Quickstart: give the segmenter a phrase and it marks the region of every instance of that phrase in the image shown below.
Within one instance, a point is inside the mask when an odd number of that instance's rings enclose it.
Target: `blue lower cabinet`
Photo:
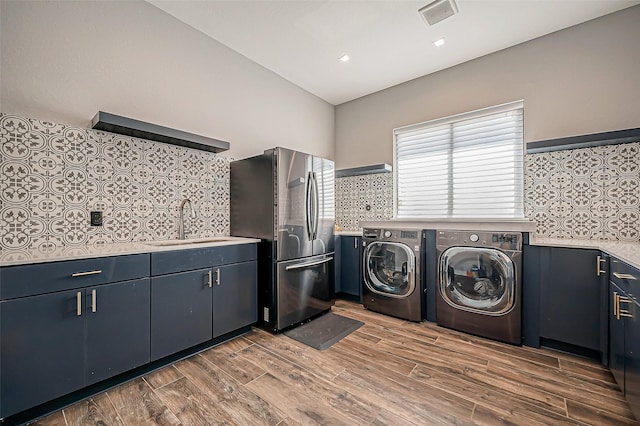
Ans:
[[[542,315],[541,330],[541,335],[546,338],[595,351],[600,351],[600,280],[596,272],[597,262],[600,251],[594,250],[559,248],[553,247],[551,251],[550,263],[543,265],[542,274],[549,273],[542,279],[541,288],[541,311]]]
[[[151,279],[151,360],[156,360],[212,339],[212,291],[213,281],[212,270],[208,268],[153,277]]]
[[[611,281],[610,288],[609,348],[609,367],[636,418],[640,418],[640,324],[637,319],[640,315],[640,303],[634,300],[632,295],[626,292]]]
[[[362,296],[362,239],[358,236],[340,236],[340,249],[339,254],[340,258],[339,273],[339,288],[335,288],[338,296],[343,295],[350,296],[361,302]]]
[[[156,252],[151,254],[151,276],[156,276],[187,271],[221,266],[231,264],[257,260],[257,244],[238,244],[236,245],[227,245]]]
[[[3,267],[1,271],[2,275],[0,282],[0,299],[5,300],[72,289],[80,288],[149,277],[150,265],[150,254],[133,254],[119,256],[51,262]]]
[[[257,319],[257,261],[249,261],[210,268],[151,277],[151,359],[156,360],[255,323]]]
[[[150,362],[150,278],[136,280],[105,285],[87,290],[87,351],[86,355],[87,363],[87,386]]]
[[[610,308],[609,329],[609,368],[620,388],[624,393],[625,387],[625,321],[624,317],[620,318],[617,312],[617,300],[619,296],[626,296],[626,293],[624,292],[612,282],[610,284],[610,291],[609,304]]]
[[[0,419],[25,415],[25,411],[149,363],[254,324],[257,320],[257,244],[187,250],[5,267],[0,269]],[[186,271],[172,271],[181,267]]]
[[[78,311],[78,304],[84,302],[84,291],[70,290],[56,293],[34,296],[0,302],[0,340],[2,344],[1,362],[2,374],[1,392],[2,399],[1,414],[3,418],[79,389],[85,385],[84,341],[85,337],[85,311],[81,305]]]
[[[541,320],[540,311],[540,260],[542,253],[549,249],[545,247],[525,245],[523,246],[522,271],[522,331],[523,345],[534,347],[540,347],[540,324]]]
[[[640,316],[640,303],[634,301],[627,305],[625,311],[627,311],[629,316],[626,321],[625,328],[625,396],[636,418],[640,419],[640,323],[638,319]]]
[[[531,247],[525,249],[525,256],[523,268],[523,301],[524,305],[523,326],[525,344],[537,347],[542,345],[594,358],[600,358],[603,354],[602,330],[603,310],[601,305],[603,297],[602,281],[598,273],[600,251],[596,250],[552,247]]]
[[[214,268],[215,285],[213,287],[213,338],[218,337],[246,326],[254,324],[257,320],[258,293],[257,284],[257,261],[240,263]]]
[[[1,384],[1,416],[6,417],[149,362],[149,278],[8,300],[0,302],[0,330],[2,379]]]
[[[640,316],[640,271],[615,258],[611,258],[610,266],[609,301],[609,367],[636,418],[640,418],[640,324],[638,320]]]

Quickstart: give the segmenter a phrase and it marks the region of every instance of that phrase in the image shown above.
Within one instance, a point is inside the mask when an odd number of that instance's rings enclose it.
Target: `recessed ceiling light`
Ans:
[[[345,54],[340,57],[339,58],[340,61],[344,62],[348,62],[350,59],[350,57],[346,54]]]
[[[445,44],[445,40],[444,38],[440,38],[436,40],[432,43],[437,47],[440,47],[444,45]]]

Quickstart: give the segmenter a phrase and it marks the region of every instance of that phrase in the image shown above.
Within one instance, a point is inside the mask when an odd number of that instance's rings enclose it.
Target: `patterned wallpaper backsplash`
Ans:
[[[525,215],[536,222],[536,235],[540,237],[609,240],[635,242],[640,241],[640,143],[623,144],[525,155]],[[336,221],[344,230],[361,231],[360,221],[391,219],[393,212],[393,174],[387,173],[376,175],[363,175],[336,179]],[[371,209],[366,211],[366,205],[370,205]]]
[[[360,221],[389,220],[393,215],[393,173],[373,174],[336,178],[336,223],[345,230],[357,231],[361,230]]]
[[[537,223],[536,235],[543,237],[609,240],[636,242],[640,241],[640,143],[629,143],[527,155],[525,159],[525,214]]]
[[[44,251],[55,247],[171,239],[178,238],[179,206],[182,199],[190,198],[196,207],[197,219],[191,219],[185,210],[187,237],[229,236],[229,158],[202,151],[103,132],[57,124],[0,113],[0,250],[38,248]],[[537,223],[536,235],[540,237],[640,241],[640,142],[525,155],[525,214]],[[393,213],[393,173],[336,178],[336,223],[345,230],[361,231],[360,221],[391,220]],[[89,223],[89,211],[104,211],[104,226],[92,227]]]
[[[179,205],[182,199],[190,198],[197,210],[197,219],[191,219],[185,210],[187,237],[229,235],[229,159],[212,153],[103,132],[57,124],[0,113],[0,249],[19,249],[38,248],[43,251],[53,247],[120,242],[173,239],[178,237]],[[103,226],[93,227],[89,225],[89,212],[94,210],[104,211]]]

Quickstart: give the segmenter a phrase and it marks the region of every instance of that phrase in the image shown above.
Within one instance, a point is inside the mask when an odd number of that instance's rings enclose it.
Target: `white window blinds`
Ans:
[[[405,127],[394,130],[394,144],[395,202],[397,218],[523,218],[523,102],[516,102],[495,107]]]

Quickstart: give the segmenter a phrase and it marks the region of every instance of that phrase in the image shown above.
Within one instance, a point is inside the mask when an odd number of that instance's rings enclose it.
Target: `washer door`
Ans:
[[[365,249],[363,256],[364,260],[364,281],[367,288],[374,293],[390,297],[400,298],[408,296],[415,290],[415,255],[409,246],[401,243],[375,241],[368,244]]]
[[[515,269],[513,261],[503,252],[497,249],[473,247],[451,247],[443,252],[440,259],[440,272],[439,289],[441,297],[450,305],[455,308],[485,315],[499,316],[508,313],[515,305]]]

